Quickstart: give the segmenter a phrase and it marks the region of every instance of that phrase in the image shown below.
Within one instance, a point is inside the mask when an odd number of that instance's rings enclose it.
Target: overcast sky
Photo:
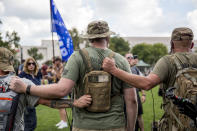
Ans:
[[[194,31],[194,35],[197,35],[197,0],[54,0],[57,8],[61,15],[68,30],[72,28],[72,27],[76,27],[80,32],[86,30],[87,24],[93,20],[104,20],[108,22],[111,29],[112,30],[121,36],[169,36],[174,28],[183,26],[190,27]],[[0,25],[0,30],[4,35],[6,31],[11,31],[15,30],[21,38],[20,44],[25,45],[40,45],[42,40],[47,39],[51,39],[50,24],[50,13],[49,0],[0,0],[0,19],[4,24]]]

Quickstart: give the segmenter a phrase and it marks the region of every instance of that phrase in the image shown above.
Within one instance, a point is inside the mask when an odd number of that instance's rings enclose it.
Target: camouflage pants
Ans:
[[[95,130],[81,129],[73,127],[72,131],[126,131],[124,127],[122,128],[111,129],[105,130]]]
[[[172,124],[172,121],[168,121],[166,118],[162,118],[159,123],[158,131],[197,131],[197,128],[193,127],[186,127],[180,128],[182,127],[176,127],[176,126]]]

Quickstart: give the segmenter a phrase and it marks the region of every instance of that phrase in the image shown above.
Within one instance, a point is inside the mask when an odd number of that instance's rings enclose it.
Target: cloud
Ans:
[[[51,39],[50,26],[50,13],[49,0],[20,0],[16,2],[15,0],[6,0],[2,2],[0,2],[0,14],[3,14],[2,15],[1,19],[3,23],[1,26],[1,28],[3,32],[8,31],[12,32],[13,30],[17,31],[19,35],[21,38],[21,44],[24,45],[39,45],[42,39]],[[67,28],[70,29],[73,27],[75,27],[80,30],[83,30],[85,25],[91,20],[93,14],[92,10],[88,7],[82,5],[82,0],[75,0],[69,1],[55,0],[56,5],[64,21]]]
[[[195,40],[197,37],[195,36],[197,33],[197,9],[195,10],[194,10],[188,13],[187,15],[187,19],[191,28],[194,32],[194,36]]]
[[[4,3],[0,2],[0,15],[2,15],[3,14],[5,9],[3,4]]]
[[[71,0],[54,0],[57,7],[68,29],[75,27],[80,31],[84,31],[90,21],[99,19],[106,20],[113,31],[122,36],[169,36],[171,32],[175,27],[182,26],[191,26],[195,30],[197,30],[196,21],[196,13],[194,7],[190,9],[191,1],[197,4],[197,0],[189,0],[189,2],[182,0],[169,0],[168,5],[165,5],[166,0]],[[4,0],[0,2],[0,13],[1,17],[0,19],[4,23],[0,26],[1,32],[16,30],[21,38],[21,44],[24,45],[32,44],[39,45],[41,40],[51,38],[50,27],[50,19],[49,4],[49,0]],[[179,2],[179,6],[174,9],[174,2]],[[184,10],[180,7],[184,7],[187,4],[187,8]]]
[[[49,13],[50,10],[49,5],[49,1],[43,0],[18,0],[20,1],[12,0],[4,0],[3,2],[5,6],[6,10],[4,15],[8,16],[15,16],[20,18],[21,19],[39,19],[44,18],[44,19],[49,17],[50,16]]]
[[[22,19],[12,16],[14,17],[5,17],[2,19],[3,23],[3,25],[1,29],[3,33],[4,32],[9,31],[9,32],[16,31],[20,37],[21,39],[21,43],[37,45],[41,44],[40,43],[41,39],[48,38],[49,35],[50,37],[50,24],[49,20],[43,19],[38,20],[32,19],[26,20],[25,23]]]
[[[104,2],[101,0],[94,0],[94,6],[95,4],[94,11],[94,16],[100,19],[107,20],[112,27],[114,31],[118,33],[123,35],[124,34],[128,36],[135,35],[144,35],[149,34],[152,32],[152,28],[155,24],[159,22],[160,17],[162,17],[162,10],[159,6],[158,4],[158,0],[123,0],[108,0]]]
[[[192,1],[197,7],[197,0],[192,0]]]

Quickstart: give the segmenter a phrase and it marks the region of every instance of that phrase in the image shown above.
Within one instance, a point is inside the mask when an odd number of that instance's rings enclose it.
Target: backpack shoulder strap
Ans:
[[[179,54],[175,54],[172,56],[172,60],[173,59],[176,66],[178,70],[181,70],[188,67],[191,67],[191,62],[189,58],[187,58],[189,57],[185,55],[181,56],[177,55]],[[182,62],[181,59],[182,58],[183,58],[187,61],[186,62]]]
[[[89,72],[93,70],[91,63],[91,61],[87,50],[85,49],[80,49],[79,52],[82,57],[82,58],[85,63],[85,67],[86,65],[87,72]]]
[[[173,61],[176,66],[177,69],[180,70],[183,68],[181,65],[180,61],[178,57],[179,56],[176,56],[175,54],[171,57]]]

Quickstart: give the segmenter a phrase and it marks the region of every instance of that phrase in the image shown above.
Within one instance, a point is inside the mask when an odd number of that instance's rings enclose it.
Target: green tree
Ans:
[[[138,58],[152,65],[156,63],[156,61],[159,61],[157,60],[168,53],[167,47],[164,44],[160,43],[153,44],[141,43],[142,44],[138,44],[133,47],[131,51],[133,54],[138,55]]]
[[[18,32],[12,31],[14,32],[10,33],[7,31],[6,33],[5,40],[3,40],[2,34],[0,31],[0,47],[4,47],[8,49],[9,49],[15,56],[17,52],[20,45],[19,42],[20,42],[20,38],[17,33]],[[20,63],[19,60],[18,61],[15,57],[14,59],[14,63],[13,65],[15,70],[17,70]],[[2,22],[0,19],[0,24],[1,26]]]
[[[153,44],[153,45],[152,49],[153,47],[152,52],[152,56],[155,56],[153,57],[152,58],[152,64],[154,64],[163,56],[167,54],[168,54],[168,50],[166,46],[164,44],[160,43]]]
[[[47,66],[52,66],[53,65],[52,60],[46,60],[48,61],[44,62]]]
[[[0,47],[4,47],[8,49],[14,53],[15,54],[16,54],[18,49],[20,45],[19,43],[20,39],[20,38],[17,33],[18,32],[13,31],[12,33],[6,32],[6,36],[4,41],[2,38],[1,33],[0,34]]]
[[[130,42],[126,41],[122,38],[118,36],[116,36],[111,38],[110,39],[110,43],[109,48],[114,51],[122,55],[124,55],[130,50],[129,43]]]
[[[131,51],[134,55],[138,55],[138,59],[145,61],[145,62],[150,64],[151,63],[151,59],[152,45],[145,43],[140,43],[142,44],[138,44],[133,47]]]
[[[73,29],[69,30],[69,32],[72,38],[74,49],[74,50],[78,50],[80,48],[79,45],[81,41],[81,39],[80,39],[78,30],[75,28],[71,28]]]
[[[43,57],[42,53],[38,53],[38,49],[34,47],[35,48],[31,48],[27,50],[29,56],[33,57],[36,61],[38,60],[42,60],[43,58]]]

